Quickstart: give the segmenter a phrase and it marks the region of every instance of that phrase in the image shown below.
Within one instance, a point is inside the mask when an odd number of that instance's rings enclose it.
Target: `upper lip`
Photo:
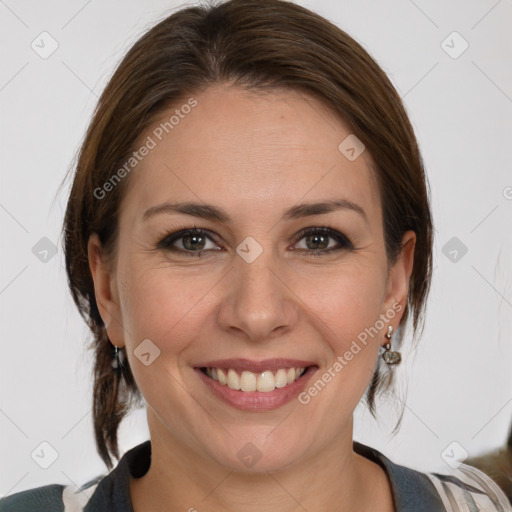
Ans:
[[[240,358],[236,359],[228,359],[209,361],[195,365],[198,368],[208,367],[211,368],[224,368],[238,370],[244,370],[257,373],[267,370],[275,370],[289,368],[304,368],[317,365],[311,361],[281,358],[275,359],[268,359],[257,361]]]

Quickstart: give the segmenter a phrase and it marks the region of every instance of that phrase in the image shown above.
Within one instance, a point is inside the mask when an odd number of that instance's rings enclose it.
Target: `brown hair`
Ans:
[[[93,400],[94,429],[98,452],[108,468],[112,468],[110,452],[118,459],[117,431],[121,421],[130,409],[132,399],[140,404],[142,398],[126,358],[120,374],[111,371],[112,347],[96,303],[93,282],[88,264],[87,245],[91,233],[98,233],[105,254],[115,258],[119,207],[129,178],[122,179],[105,197],[98,199],[95,192],[107,182],[134,151],[134,144],[156,116],[170,105],[215,83],[231,83],[241,87],[261,89],[288,88],[312,95],[326,103],[364,144],[373,158],[383,206],[384,231],[388,261],[393,262],[400,253],[402,236],[406,230],[414,230],[417,238],[408,298],[400,326],[404,326],[410,314],[415,335],[423,315],[432,273],[432,226],[426,178],[416,139],[402,102],[387,76],[365,50],[346,33],[320,16],[291,2],[279,0],[231,0],[218,5],[190,7],[177,11],[153,27],[134,44],[115,71],[101,97],[79,152],[63,228],[67,274],[73,299],[92,332],[95,355]],[[382,378],[378,365],[365,397],[374,417],[376,392],[388,387],[392,380]],[[400,327],[394,340],[399,344],[404,333]]]

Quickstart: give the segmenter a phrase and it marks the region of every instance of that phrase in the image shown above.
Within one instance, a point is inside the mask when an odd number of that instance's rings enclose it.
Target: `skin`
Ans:
[[[388,324],[397,327],[402,313],[398,313],[306,406],[294,399],[273,411],[239,411],[214,396],[192,369],[200,361],[237,357],[257,360],[282,357],[314,361],[319,367],[309,386],[346,352],[359,333],[399,303],[404,309],[413,262],[415,233],[404,233],[402,254],[392,266],[386,258],[380,198],[368,150],[351,162],[337,148],[351,132],[321,101],[292,91],[248,92],[223,83],[193,96],[199,103],[133,170],[120,212],[120,228],[116,258],[108,265],[96,234],[89,239],[89,258],[98,305],[113,344],[125,348],[134,377],[147,403],[147,416],[152,445],[152,464],[146,475],[130,482],[134,511],[202,510],[217,511],[295,511],[302,507],[308,511],[393,511],[393,503],[388,479],[380,466],[352,452],[353,414],[371,379]],[[168,233],[195,226],[211,231],[217,239],[205,240],[201,257],[183,255],[156,246]],[[228,222],[202,219],[185,214],[164,213],[141,219],[145,210],[161,203],[181,201],[204,202],[224,209],[232,219]],[[284,210],[299,203],[341,198],[357,203],[365,212],[367,217],[347,208],[294,220],[281,220]],[[347,236],[354,247],[313,256],[314,242],[300,236],[301,229],[327,225]],[[160,356],[146,367],[132,353],[144,339],[150,339],[160,350]],[[235,250],[248,235],[254,238],[264,251],[249,265]],[[254,444],[263,457],[248,469],[236,455],[247,442]],[[175,106],[160,116],[139,140],[143,142],[156,126],[171,115]],[[336,239],[328,238],[324,247],[338,247]],[[183,249],[183,238],[173,245]]]

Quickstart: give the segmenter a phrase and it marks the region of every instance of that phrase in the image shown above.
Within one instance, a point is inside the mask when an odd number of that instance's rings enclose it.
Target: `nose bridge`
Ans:
[[[263,303],[271,298],[277,298],[279,283],[271,269],[277,265],[276,260],[273,256],[270,247],[253,261],[249,262],[245,260],[237,261],[235,271],[238,276],[241,285],[238,289],[238,293],[243,295],[239,299],[256,303],[260,302]]]
[[[281,264],[273,249],[269,238],[261,244],[251,237],[247,237],[237,248],[237,257],[234,261],[227,294],[224,298],[219,319],[224,329],[236,329],[244,332],[247,337],[252,340],[261,340],[266,338],[278,328],[290,327],[292,323],[296,321],[296,313],[290,293],[278,277]]]
[[[244,314],[249,315],[254,319],[260,318],[262,320],[267,317],[270,321],[271,314],[275,315],[278,311],[281,301],[281,290],[279,290],[279,283],[271,269],[276,263],[270,243],[268,244],[254,260],[248,260],[241,256],[239,261],[236,262],[236,267],[235,271],[239,280],[239,286],[236,287],[238,309],[245,312]],[[255,250],[250,241],[244,245],[243,249],[249,248],[249,254]]]

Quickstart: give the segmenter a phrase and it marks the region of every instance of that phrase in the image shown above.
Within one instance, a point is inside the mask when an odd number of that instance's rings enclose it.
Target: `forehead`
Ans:
[[[136,147],[149,143],[152,148],[140,162],[130,176],[130,183],[125,201],[132,210],[143,210],[160,202],[182,200],[229,203],[235,208],[241,208],[250,217],[251,211],[250,205],[257,204],[277,212],[294,203],[344,197],[362,205],[370,216],[380,214],[380,203],[377,186],[371,167],[373,163],[367,150],[354,160],[348,159],[338,147],[351,136],[350,128],[324,104],[311,96],[291,90],[276,90],[271,92],[249,91],[230,86],[213,86],[198,94],[185,98],[160,114],[139,138]],[[196,103],[193,108],[184,107]]]

